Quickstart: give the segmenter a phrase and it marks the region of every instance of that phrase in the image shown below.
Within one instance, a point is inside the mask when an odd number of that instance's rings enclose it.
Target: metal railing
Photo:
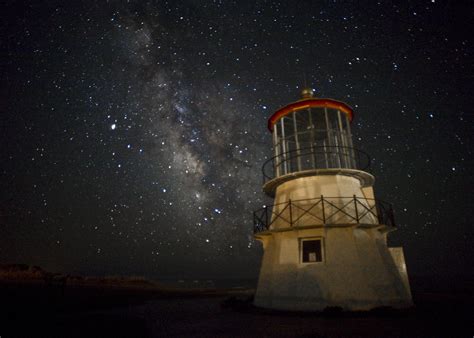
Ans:
[[[270,206],[266,206],[254,212],[254,233],[276,229],[281,229],[299,226],[334,225],[339,224],[343,225],[360,224],[380,224],[395,227],[393,208],[391,204],[380,200],[362,198],[354,195],[353,197],[323,197],[310,199],[292,200]]]
[[[300,171],[315,169],[352,169],[365,170],[370,167],[371,158],[368,154],[355,148],[338,146],[313,146],[304,148],[292,150],[278,155],[271,158],[264,163],[262,167],[263,179],[264,183],[277,177]]]

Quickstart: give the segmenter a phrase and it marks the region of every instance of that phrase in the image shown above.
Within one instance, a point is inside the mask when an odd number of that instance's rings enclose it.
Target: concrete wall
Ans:
[[[386,225],[380,224],[376,216],[368,213],[357,223],[350,215],[354,216],[357,209],[364,209],[358,203],[362,203],[369,208],[373,205],[374,192],[371,186],[363,186],[358,178],[340,174],[335,175],[319,175],[295,178],[279,185],[276,190],[275,203],[270,231],[256,237],[263,243],[264,251],[255,301],[255,305],[275,309],[315,311],[337,306],[349,310],[367,310],[382,306],[407,307],[412,305],[411,295],[402,248],[388,248],[386,240],[388,229]],[[321,237],[323,244],[323,261],[315,263],[302,263],[300,255],[300,246],[301,238]],[[322,221],[322,205],[315,202],[322,197],[332,202],[324,205],[326,222]],[[349,216],[341,212],[336,212],[333,217],[327,218],[337,210],[331,203],[345,211]],[[359,198],[356,203],[350,202],[354,195]],[[292,204],[291,213],[287,203],[290,199]],[[298,201],[304,199],[314,199],[311,201]],[[288,223],[291,216],[292,224]]]
[[[264,253],[257,292],[255,298],[255,305],[266,308],[311,311],[323,310],[327,307],[337,306],[349,310],[366,310],[381,306],[406,307],[412,305],[409,287],[393,258],[385,243],[385,233],[377,228],[364,228],[352,226],[336,226],[271,233],[260,239],[264,245]],[[300,257],[300,239],[310,237],[323,238],[324,262],[312,263],[302,263]],[[396,261],[401,263],[402,257],[398,255]]]
[[[274,222],[271,227],[272,230],[286,228],[291,225],[283,220],[298,220],[293,226],[321,225],[324,223],[322,219],[322,204],[314,205],[322,197],[332,203],[325,203],[324,207],[326,216],[333,216],[325,222],[329,224],[338,224],[355,223],[355,220],[347,215],[356,216],[355,206],[352,200],[355,195],[359,203],[363,204],[368,208],[372,207],[376,201],[364,199],[374,199],[372,187],[368,187],[362,188],[359,179],[350,176],[340,175],[321,175],[296,178],[283,183],[276,189],[275,206],[273,210],[273,218]],[[357,207],[360,215],[366,214],[360,221],[360,223],[371,224],[377,224],[376,209],[371,210],[376,214],[366,213],[362,206],[358,203]],[[287,204],[290,199],[294,207],[291,211],[287,208]],[[344,207],[345,214],[337,211],[336,207],[340,208]],[[311,212],[309,214],[304,211],[311,208]]]
[[[277,187],[275,197],[275,204],[281,203],[289,200],[290,199],[294,200],[316,198],[320,198],[321,196],[334,197],[340,196],[351,197],[355,195],[358,197],[364,198],[364,196],[359,179],[353,177],[342,175],[321,175],[319,176],[312,176],[296,178],[292,180],[283,183]]]
[[[410,294],[410,299],[411,297],[411,292],[405,260],[403,249],[402,247],[390,247],[389,251],[403,281],[406,289],[407,289]]]

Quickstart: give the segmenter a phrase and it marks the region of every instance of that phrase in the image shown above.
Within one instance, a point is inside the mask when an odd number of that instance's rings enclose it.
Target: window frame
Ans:
[[[322,237],[301,237],[303,238],[299,238],[299,260],[300,264],[306,265],[307,264],[324,264],[325,262],[325,247],[324,238]],[[320,241],[321,255],[321,261],[306,261],[308,262],[303,261],[303,243],[307,241]]]

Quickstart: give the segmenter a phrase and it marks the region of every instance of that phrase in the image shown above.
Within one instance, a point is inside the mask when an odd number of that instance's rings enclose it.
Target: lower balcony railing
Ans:
[[[322,196],[318,198],[297,200],[289,200],[286,202],[264,207],[254,212],[254,233],[278,229],[290,228],[297,226],[335,225],[339,224],[343,225],[358,224],[383,224],[388,226],[395,227],[393,209],[391,204],[380,200],[362,198],[354,195],[353,197],[326,197]]]

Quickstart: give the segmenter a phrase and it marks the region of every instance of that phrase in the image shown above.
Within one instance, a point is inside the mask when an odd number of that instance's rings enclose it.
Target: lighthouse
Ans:
[[[350,311],[367,310],[380,307],[404,308],[412,305],[412,301],[404,255],[402,247],[388,247],[387,235],[396,229],[391,203],[374,198],[374,176],[367,171],[370,163],[370,156],[352,146],[351,123],[354,118],[353,109],[343,102],[326,98],[315,98],[311,89],[304,89],[300,100],[289,104],[276,111],[267,122],[273,141],[273,157],[263,165],[263,191],[274,199],[274,203],[254,212],[254,236],[263,246],[263,255],[254,304],[259,307],[273,309],[303,311],[319,311],[335,307]]]

